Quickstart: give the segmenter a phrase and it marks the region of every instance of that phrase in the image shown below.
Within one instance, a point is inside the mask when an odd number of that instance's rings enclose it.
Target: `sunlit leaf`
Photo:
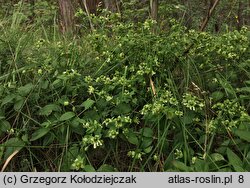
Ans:
[[[43,115],[48,116],[49,115],[54,111],[60,111],[61,109],[58,105],[54,104],[49,104],[45,106],[39,110],[39,115]]]
[[[18,93],[22,96],[27,96],[31,91],[34,87],[35,86],[31,83],[27,84],[26,85],[19,88],[18,89]]]
[[[85,109],[86,110],[92,107],[95,102],[94,100],[88,99],[82,103],[81,106],[83,106]]]
[[[250,142],[250,132],[249,131],[237,130],[236,129],[235,134],[241,138],[241,139],[246,141],[249,142]]]
[[[74,117],[75,115],[75,113],[73,112],[67,112],[65,113],[60,117],[60,121],[65,121],[70,119]]]
[[[34,132],[31,136],[31,137],[30,141],[34,141],[46,135],[50,130],[50,128],[47,128],[43,127],[39,129]]]
[[[233,167],[235,170],[235,171],[240,172],[244,171],[242,167],[243,167],[243,162],[241,160],[231,149],[227,148],[227,155],[229,162]]]

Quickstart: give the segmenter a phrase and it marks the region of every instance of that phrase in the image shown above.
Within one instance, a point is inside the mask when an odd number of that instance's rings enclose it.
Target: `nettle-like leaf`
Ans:
[[[86,109],[84,110],[87,110],[92,107],[95,102],[95,101],[91,99],[88,99],[82,103],[81,106],[82,106]]]
[[[235,134],[241,138],[241,139],[246,141],[249,142],[250,142],[250,131],[237,130],[236,129]]]
[[[8,121],[4,119],[0,119],[0,136],[4,133],[8,131],[9,129],[10,131],[11,126],[9,122]]]
[[[139,143],[138,137],[137,136],[134,132],[130,131],[126,134],[125,135],[127,139],[131,144],[138,145]]]
[[[50,128],[43,127],[41,128],[40,128],[33,133],[31,137],[30,141],[34,141],[37,140],[42,137],[46,135],[50,130]]]
[[[140,145],[140,148],[145,149],[149,147],[152,143],[153,142],[153,138],[151,137],[143,137]]]
[[[96,172],[95,168],[91,165],[85,165],[84,168],[85,171],[88,172]]]
[[[23,106],[25,102],[25,98],[21,96],[17,96],[19,97],[16,97],[16,100],[14,105],[14,109],[17,111],[21,110],[21,109]]]
[[[25,142],[21,140],[18,138],[11,138],[8,140],[4,143],[3,142],[3,146],[7,149],[5,151],[4,160],[5,160],[12,154],[17,151],[19,151],[23,148],[25,147]]]
[[[22,96],[27,96],[31,91],[34,87],[35,86],[31,83],[30,83],[28,84],[27,84],[24,86],[18,88],[17,92]]]
[[[48,116],[49,115],[54,111],[58,112],[62,110],[61,109],[59,105],[53,104],[49,104],[45,106],[39,110],[39,115],[43,115]]]
[[[127,114],[131,112],[132,110],[131,106],[128,104],[124,103],[120,103],[120,104],[116,106],[113,110],[113,113],[118,114],[116,115],[123,114]]]
[[[250,93],[250,87],[243,87],[238,90],[241,92]]]
[[[104,164],[100,166],[97,171],[100,172],[116,172],[117,171],[113,166],[106,164]]]
[[[145,153],[150,153],[152,151],[153,147],[154,146],[150,146],[146,148],[143,150]]]
[[[224,97],[224,93],[220,91],[216,91],[212,93],[211,96],[212,97],[214,101],[218,101],[222,99]]]
[[[3,106],[8,103],[12,103],[14,100],[16,96],[15,94],[10,94],[8,95],[4,98],[3,99],[1,105],[2,106]]]
[[[229,162],[233,167],[235,171],[239,172],[243,172],[244,171],[243,166],[243,162],[241,160],[231,149],[227,148],[227,155]]]
[[[67,112],[62,115],[61,116],[59,120],[61,121],[65,121],[70,119],[74,117],[75,117],[75,113],[73,112]]]
[[[210,155],[211,159],[215,162],[220,161],[225,161],[225,158],[223,157],[224,156],[218,153],[214,153]]]
[[[142,128],[141,130],[141,134],[145,137],[153,137],[153,130],[151,128],[145,127],[147,128]]]
[[[192,169],[193,168],[189,167],[182,162],[175,160],[172,162],[172,165],[176,168],[181,171],[188,172],[192,171]]]
[[[193,111],[186,111],[188,112],[184,113],[183,117],[181,118],[184,124],[189,124],[193,123],[194,119],[196,115]]]
[[[11,128],[11,126],[9,122],[7,120],[3,119],[1,120],[0,121],[0,131],[5,132]]]

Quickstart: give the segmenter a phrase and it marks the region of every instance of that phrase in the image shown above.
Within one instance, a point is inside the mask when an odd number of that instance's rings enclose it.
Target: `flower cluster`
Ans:
[[[121,129],[127,124],[132,123],[132,119],[128,116],[119,116],[115,118],[107,118],[103,123],[107,128],[108,126],[108,131],[107,135],[108,137],[113,139],[116,138],[116,137],[119,133],[119,129]]]
[[[216,103],[214,106],[213,104],[212,108],[218,117],[213,118],[209,123],[208,130],[209,132],[213,132],[216,130],[222,130],[226,129],[230,131],[234,128],[238,128],[238,127],[242,121],[248,121],[250,120],[250,116],[247,113],[244,107],[241,106],[238,102],[227,99],[222,103]]]
[[[92,145],[93,145],[93,148],[96,149],[98,147],[103,145],[103,140],[101,140],[101,135],[94,135],[96,136],[89,135],[85,135],[82,140],[82,146],[84,146],[86,151],[87,149],[88,151],[89,146]]]
[[[196,96],[192,95],[189,93],[185,93],[183,96],[182,104],[187,108],[193,111],[202,110],[202,109],[205,105],[205,104],[204,100],[201,99]]]
[[[132,158],[134,159],[141,160],[142,160],[142,157],[145,153],[138,151],[129,151],[127,155]]]
[[[144,105],[143,109],[141,110],[141,114],[145,116],[150,115],[155,115],[166,114],[170,117],[169,118],[172,116],[182,116],[183,114],[183,112],[177,109],[178,103],[178,102],[175,96],[173,96],[172,92],[167,90],[166,90],[161,93],[159,98],[155,99],[153,103]]]
[[[72,169],[75,170],[79,170],[84,168],[85,166],[85,158],[81,157],[82,156],[77,156],[77,158],[76,158],[71,166]]]

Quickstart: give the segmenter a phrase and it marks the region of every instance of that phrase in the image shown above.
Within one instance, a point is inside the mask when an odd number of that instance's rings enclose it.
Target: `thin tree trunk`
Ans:
[[[247,24],[250,25],[250,12],[248,12],[247,19],[247,21],[248,19]],[[248,9],[250,9],[250,0],[249,0],[248,5]]]
[[[118,9],[116,0],[104,0],[105,8],[106,8],[110,11],[113,12],[117,12]]]
[[[158,0],[151,0],[150,3],[151,12],[151,16],[153,20],[158,21]]]
[[[157,22],[158,20],[158,0],[150,0],[151,17],[151,18]],[[156,94],[156,90],[152,77],[152,75],[149,75],[150,84],[152,91],[154,97],[155,97],[157,93]],[[153,30],[154,33],[156,33],[156,27],[154,27]]]
[[[182,16],[182,21],[187,29],[191,29],[192,27],[192,21],[193,23],[192,16],[192,7],[190,1],[183,0],[182,3],[186,8],[186,9]]]
[[[100,7],[104,7],[103,2],[103,0],[86,0],[86,1],[87,8],[89,13],[94,14],[95,14],[99,6]],[[85,5],[84,5],[85,3],[84,2],[85,0],[78,0],[79,3],[81,8],[84,10],[85,10]]]
[[[212,4],[211,2],[211,7],[210,7],[206,17],[202,23],[200,29],[200,31],[204,31],[213,13],[216,7],[219,3],[220,0],[211,0]]]
[[[94,27],[92,23],[90,15],[89,10],[87,6],[86,0],[83,0],[85,10],[87,14],[89,21],[92,32],[94,29]]]
[[[208,23],[208,22],[210,19],[214,11],[220,0],[212,0],[209,2],[213,2],[212,6],[210,7],[206,17],[202,23],[200,29],[199,29],[201,32],[204,31]],[[188,54],[191,48],[193,47],[194,43],[193,43],[184,51],[183,55],[184,55]]]
[[[244,3],[240,0],[239,1],[238,9],[237,22],[237,29],[240,30],[242,28],[243,24],[243,15]]]
[[[60,13],[60,24],[62,33],[68,33],[73,34],[74,30],[74,10],[73,5],[71,1],[72,0],[58,0]]]

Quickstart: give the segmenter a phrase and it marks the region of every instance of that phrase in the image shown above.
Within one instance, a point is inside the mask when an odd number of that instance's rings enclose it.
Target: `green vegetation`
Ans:
[[[232,29],[215,33],[211,31],[203,32],[186,28],[179,20],[170,18],[159,24],[150,19],[144,19],[143,9],[138,9],[137,18],[129,18],[129,2],[123,18],[120,13],[112,13],[105,10],[90,18],[82,10],[76,13],[77,18],[87,26],[80,28],[78,35],[62,35],[57,24],[57,7],[42,1],[37,5],[37,19],[31,22],[27,4],[20,3],[0,20],[0,167],[6,171],[154,171],[250,171],[250,32],[247,25],[238,30]],[[92,31],[88,26],[89,18],[95,27]],[[159,9],[172,11],[168,6]]]

